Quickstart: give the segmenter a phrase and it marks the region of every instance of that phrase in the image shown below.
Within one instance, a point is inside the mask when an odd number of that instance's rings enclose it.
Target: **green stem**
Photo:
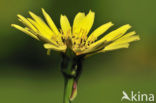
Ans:
[[[71,103],[70,98],[72,91],[74,80],[73,78],[65,78],[65,82],[64,93],[64,98],[63,103]]]
[[[65,53],[62,53],[62,60],[61,67],[61,71],[63,75],[65,80],[64,95],[63,103],[71,103],[71,101],[73,101],[76,96],[77,92],[77,81],[81,72],[81,65],[82,57],[80,56],[76,56],[75,52],[70,48],[72,48],[71,45],[72,42],[70,41],[71,40],[67,41],[67,48]]]

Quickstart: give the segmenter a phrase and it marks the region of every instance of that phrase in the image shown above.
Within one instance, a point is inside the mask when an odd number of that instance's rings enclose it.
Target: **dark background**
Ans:
[[[96,15],[94,25],[91,31],[92,31],[97,27],[107,22],[111,21],[116,25],[110,30],[113,30],[118,27],[127,23],[133,25],[131,30],[135,30],[140,36],[141,40],[131,44],[130,48],[126,49],[123,49],[106,53],[94,55],[95,56],[90,57],[84,61],[83,72],[79,82],[78,91],[78,96],[73,103],[121,103],[122,91],[125,90],[128,94],[132,90],[136,92],[140,91],[142,93],[156,93],[156,53],[155,55],[156,50],[155,46],[156,42],[156,5],[156,0],[92,0],[87,1],[83,0],[13,0],[0,0],[0,69],[0,103],[62,103],[63,93],[63,78],[61,74],[59,69],[61,60],[59,53],[53,51],[50,57],[46,55],[46,51],[43,47],[42,42],[38,42],[20,31],[16,30],[10,26],[13,23],[20,24],[17,19],[16,15],[21,14],[29,18],[28,11],[31,11],[42,17],[41,8],[44,8],[51,16],[55,22],[58,28],[60,27],[59,23],[61,14],[66,14],[72,24],[74,17],[78,12],[82,11],[86,13],[90,10],[94,11]]]

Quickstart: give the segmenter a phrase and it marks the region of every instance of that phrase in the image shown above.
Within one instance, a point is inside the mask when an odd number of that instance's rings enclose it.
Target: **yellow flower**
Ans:
[[[127,48],[129,47],[129,43],[140,39],[138,35],[134,35],[137,33],[134,31],[126,33],[132,27],[128,24],[124,25],[117,29],[109,33],[100,39],[98,41],[98,37],[105,33],[109,28],[113,26],[113,23],[111,22],[104,24],[96,29],[89,35],[89,32],[93,24],[95,16],[95,13],[91,11],[86,15],[82,12],[79,12],[75,17],[72,27],[68,20],[68,19],[65,15],[61,15],[60,21],[61,29],[58,29],[51,18],[43,8],[42,12],[47,23],[46,23],[38,16],[31,12],[29,12],[32,18],[26,18],[19,14],[17,15],[19,19],[19,21],[23,23],[26,27],[22,27],[13,23],[12,26],[20,30],[34,38],[38,40],[41,40],[45,42],[44,47],[48,50],[54,50],[62,52],[65,52],[68,45],[69,46],[70,44],[70,48],[74,51],[76,55],[89,54],[102,52],[114,50],[122,48]]]

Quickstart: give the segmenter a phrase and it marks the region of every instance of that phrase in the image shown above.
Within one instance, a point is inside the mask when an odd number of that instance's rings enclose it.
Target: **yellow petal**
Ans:
[[[88,16],[85,16],[83,20],[79,21],[81,22],[75,25],[77,26],[73,29],[73,33],[76,34],[78,35],[76,36],[82,37],[87,36],[87,35],[91,28],[93,24],[95,16],[95,13],[91,11],[88,11],[90,12],[86,15]]]
[[[52,19],[44,9],[42,7],[42,12],[48,24],[51,28],[53,31],[53,33],[54,31],[56,35],[59,35],[60,34],[57,28]]]
[[[44,40],[42,41],[50,42],[56,45],[59,45],[55,42],[57,41],[52,39],[52,35],[48,35],[48,34],[43,27],[42,27],[35,21],[30,18],[27,19],[38,29],[38,32],[37,32],[40,39]]]
[[[85,17],[85,13],[80,12],[75,16],[73,24],[73,30],[76,29],[79,24]]]
[[[91,29],[94,22],[95,14],[94,12],[90,11],[89,10],[88,16],[87,14],[86,19],[84,25],[83,25],[87,32],[86,35],[87,35],[90,30]]]
[[[30,18],[27,19],[38,29],[39,33],[39,35],[44,37],[48,39],[51,39],[52,36],[50,35],[48,35],[48,31],[47,33],[43,27],[42,27],[35,21]]]
[[[111,45],[115,45],[120,44],[129,43],[135,41],[140,40],[140,37],[138,35],[134,35],[136,36],[124,37],[119,39],[110,44]]]
[[[29,12],[29,13],[34,20],[35,20],[38,25],[40,25],[40,27],[42,27],[47,34],[45,35],[54,35],[54,33],[52,31],[42,19],[33,13],[31,12]]]
[[[130,32],[122,36],[121,38],[128,37],[135,35],[136,33],[137,32],[134,31]]]
[[[112,41],[120,37],[126,33],[128,29],[132,28],[131,27],[128,23],[127,25],[125,25],[111,32],[102,38],[102,40],[111,41]]]
[[[112,22],[107,22],[109,23],[104,24],[96,29],[96,30],[93,31],[89,37],[88,36],[87,42],[90,41],[91,41],[91,42],[95,40],[101,35],[105,32],[112,26],[113,26]]]
[[[128,24],[126,25],[125,25],[119,28],[118,29],[111,32],[105,36],[101,39],[90,45],[91,46],[87,49],[92,50],[96,47],[96,45],[100,45],[104,43],[104,42],[108,42],[113,41],[116,39],[117,39],[126,33],[127,30],[131,28],[132,27]]]
[[[115,45],[110,45],[106,46],[103,50],[99,51],[102,52],[114,50],[124,48],[128,48],[129,46],[129,44],[127,43],[123,44]]]
[[[49,50],[54,50],[64,52],[66,50],[66,46],[60,46],[58,47],[54,45],[47,43],[45,45],[44,43],[44,48],[48,49]]]
[[[35,35],[24,28],[20,26],[15,24],[11,24],[11,26],[23,32],[36,39],[39,40],[39,38]]]
[[[71,36],[71,27],[69,21],[67,17],[63,15],[61,15],[60,22],[61,27],[63,31],[63,33],[65,36],[66,37]]]
[[[26,19],[26,18],[19,14],[16,16],[18,16],[20,21],[31,29],[35,32],[38,30]]]
[[[122,37],[118,39],[104,48],[104,49],[99,52],[101,52],[113,50],[123,48],[128,48],[129,47],[129,43],[135,41],[140,40],[140,37],[138,35],[134,35],[135,33],[136,32],[132,32],[128,33]]]

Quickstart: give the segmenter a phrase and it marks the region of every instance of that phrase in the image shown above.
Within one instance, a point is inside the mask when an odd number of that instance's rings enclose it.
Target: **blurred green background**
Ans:
[[[58,27],[59,25],[60,14],[66,14],[71,22],[78,11],[82,11],[88,13],[89,10],[95,11],[96,14],[95,21],[92,31],[97,27],[107,22],[111,21],[116,24],[111,30],[128,23],[134,27],[130,30],[134,30],[141,36],[141,40],[131,44],[130,48],[110,52],[102,54],[98,54],[88,58],[84,62],[83,68],[83,72],[79,81],[78,90],[78,96],[73,103],[121,103],[122,92],[123,90],[129,93],[132,91],[144,93],[156,93],[156,50],[155,46],[156,42],[156,1],[154,0],[89,0],[91,1],[77,0],[7,0],[0,0],[0,72],[0,103],[62,103],[63,93],[63,78],[60,72],[60,66],[61,58],[58,52],[53,51],[51,56],[46,56],[46,50],[43,48],[42,43],[35,40],[23,33],[13,28],[11,28],[10,24],[15,23],[20,24],[17,19],[16,15],[19,13],[25,16],[29,16],[27,11],[32,11],[38,15],[43,17],[41,13],[41,8],[44,8],[52,17]],[[127,103],[125,100],[123,103]]]

